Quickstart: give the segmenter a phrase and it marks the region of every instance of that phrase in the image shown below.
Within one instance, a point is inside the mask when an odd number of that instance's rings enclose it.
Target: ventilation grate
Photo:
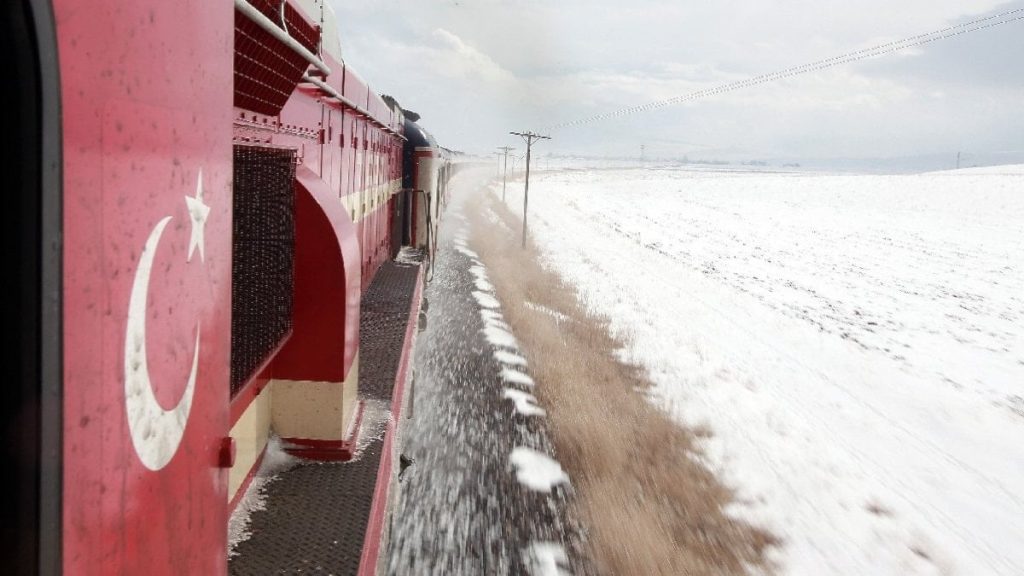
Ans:
[[[278,115],[310,64],[303,57],[272,36],[243,14],[235,11],[234,91],[234,106],[270,116]],[[289,4],[285,4],[285,19],[288,33],[311,52],[317,55],[320,36],[319,28],[309,22]],[[280,3],[270,0],[249,0],[252,5],[277,25],[281,25]]]
[[[236,145],[234,149],[232,303],[231,346],[231,393],[235,393],[249,380],[290,331],[292,326],[294,271],[294,201],[295,151],[290,149]]]

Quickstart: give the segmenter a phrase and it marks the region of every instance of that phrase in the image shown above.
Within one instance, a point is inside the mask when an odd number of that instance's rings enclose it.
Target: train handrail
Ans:
[[[324,81],[306,74],[302,77],[302,81],[313,84],[321,90],[344,105],[353,109],[358,113],[367,117],[370,121],[403,140],[408,140],[405,136],[389,126],[376,119],[371,113],[340,93]]]
[[[325,62],[311,52],[283,28],[275,23],[246,0],[234,0],[235,8],[265,31],[269,33],[301,56],[320,71],[325,77],[331,75],[331,70]],[[340,93],[324,81],[305,73],[301,81],[316,85],[319,89],[359,113],[365,116],[386,131],[391,133],[404,141],[406,139],[403,134],[375,118],[372,114]],[[285,25],[283,9],[284,4],[282,1],[282,25]]]
[[[331,70],[324,61],[310,51],[286,31],[277,25],[260,11],[245,0],[234,0],[235,8],[262,29],[270,34],[300,55],[326,76],[331,75]]]

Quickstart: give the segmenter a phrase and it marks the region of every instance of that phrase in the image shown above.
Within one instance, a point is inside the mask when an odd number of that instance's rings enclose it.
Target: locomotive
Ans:
[[[4,215],[4,231],[18,255],[18,273],[4,282],[15,297],[14,338],[9,344],[16,370],[14,399],[4,405],[5,455],[17,462],[16,486],[0,510],[16,527],[5,531],[15,572],[64,573],[220,574],[226,572],[226,520],[254,474],[271,433],[285,439],[297,455],[339,461],[350,455],[358,405],[360,299],[380,268],[405,245],[431,252],[454,159],[393,100],[376,93],[343,58],[335,14],[325,0],[185,0],[178,2],[107,0],[17,0],[6,5],[3,56],[17,77],[3,88],[16,113],[6,138],[19,170],[12,171],[15,206]]]

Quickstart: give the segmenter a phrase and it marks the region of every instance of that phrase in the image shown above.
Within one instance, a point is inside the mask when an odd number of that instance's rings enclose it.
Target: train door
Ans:
[[[379,188],[380,218],[378,226],[378,231],[379,237],[378,242],[381,264],[387,259],[388,251],[387,241],[388,237],[389,209],[388,211],[389,189],[388,173],[390,164],[388,155],[389,147],[389,135],[385,132],[381,132],[381,141],[378,153],[380,157],[379,176],[380,187]]]
[[[388,258],[394,258],[394,246],[395,238],[394,234],[395,210],[395,200],[392,194],[393,186],[393,177],[394,159],[393,155],[394,145],[392,138],[389,136],[385,150],[385,155],[387,163],[385,183],[386,190],[385,192],[387,215],[386,229],[387,244],[386,249]]]
[[[363,263],[365,256],[365,246],[363,234],[365,223],[365,170],[364,166],[366,157],[364,148],[365,140],[365,134],[362,116],[357,116],[354,122],[355,128],[354,142],[355,154],[355,193],[357,219],[356,224],[357,232],[360,248],[360,258],[361,278],[365,278],[365,267]]]
[[[341,124],[343,128],[343,134],[340,140],[340,192],[348,211],[350,217],[354,216],[352,199],[351,195],[353,190],[352,185],[353,172],[352,166],[353,162],[352,153],[353,149],[351,141],[351,136],[353,133],[353,122],[351,110],[347,108],[341,112]]]
[[[331,167],[329,179],[325,179],[333,190],[340,190],[341,172],[341,143],[343,140],[343,124],[341,111],[332,107],[328,107],[329,112],[328,141],[329,143],[328,150],[331,160]]]
[[[375,214],[375,235],[374,239],[375,253],[375,271],[381,262],[381,244],[384,237],[381,231],[381,222],[385,212],[382,205],[382,199],[383,181],[381,173],[384,164],[381,150],[383,133],[380,129],[376,130],[375,155],[375,203],[376,207]]]
[[[329,157],[327,153],[328,143],[328,129],[330,118],[330,108],[324,102],[320,103],[321,114],[320,127],[321,125],[319,167],[318,171],[323,179],[325,176],[325,170],[329,170]]]
[[[367,239],[370,208],[370,199],[371,187],[369,166],[370,162],[369,133],[367,117],[363,116],[360,120],[361,146],[362,160],[360,167],[362,184],[361,191],[361,207],[362,213],[360,233],[360,240],[362,255],[362,265],[361,270],[364,287],[369,284],[368,263],[371,252]]]
[[[374,238],[374,224],[375,216],[374,205],[375,183],[374,167],[375,161],[374,147],[376,135],[374,127],[367,121],[367,158],[366,175],[367,179],[366,194],[367,209],[366,226],[364,230],[364,243],[365,249],[364,253],[365,271],[368,283],[372,275],[372,268],[375,255]]]
[[[387,251],[386,247],[387,235],[386,231],[387,227],[388,213],[386,199],[387,183],[386,172],[388,163],[386,152],[386,142],[387,136],[386,132],[381,131],[378,146],[378,204],[379,208],[378,212],[377,237],[378,265],[382,264],[386,258]]]
[[[370,274],[375,273],[380,262],[381,244],[380,222],[383,212],[381,205],[381,170],[382,160],[380,152],[381,140],[382,133],[380,129],[375,127],[374,131],[373,154],[374,159],[373,170],[374,174],[373,199],[374,206],[373,227],[373,267]]]

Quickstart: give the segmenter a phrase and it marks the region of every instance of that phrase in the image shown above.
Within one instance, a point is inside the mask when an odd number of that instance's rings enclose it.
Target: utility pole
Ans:
[[[961,161],[961,153],[962,152],[958,151],[956,159],[956,169],[958,170],[960,169]]]
[[[641,163],[644,162],[645,158],[645,145],[641,144],[640,147],[640,159]]]
[[[504,204],[505,200],[505,195],[507,179],[508,163],[508,153],[514,149],[513,147],[506,146],[502,147],[498,147],[498,150],[502,151],[504,155],[504,173],[503,178],[502,201]]]
[[[527,232],[527,218],[528,196],[531,150],[534,141],[542,139],[550,139],[549,136],[542,135],[527,131],[529,132],[510,132],[510,134],[520,136],[525,140],[527,145],[526,160],[526,167],[524,193],[523,223],[522,240],[522,247],[525,248]]]

